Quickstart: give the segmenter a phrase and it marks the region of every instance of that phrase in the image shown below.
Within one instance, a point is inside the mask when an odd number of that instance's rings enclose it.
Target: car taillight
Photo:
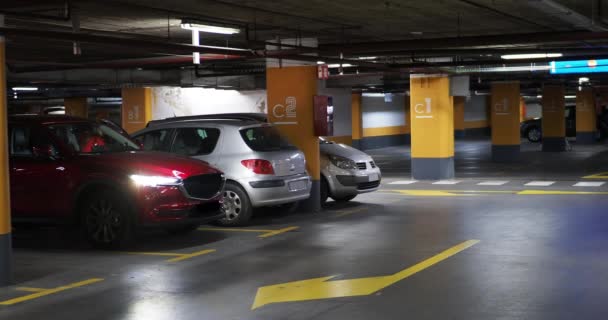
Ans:
[[[243,160],[242,159],[241,164],[250,170],[257,174],[274,174],[274,171],[271,162],[267,160],[259,159],[246,159],[248,160]]]

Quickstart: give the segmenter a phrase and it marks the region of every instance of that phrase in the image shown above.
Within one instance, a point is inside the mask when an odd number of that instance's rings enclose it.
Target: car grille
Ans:
[[[215,174],[208,174],[193,176],[188,178],[183,181],[185,191],[191,197],[199,199],[210,199],[220,193],[223,188],[225,180],[224,175],[220,173]]]
[[[361,170],[366,170],[367,166],[366,168],[366,163],[364,162],[359,162],[357,163],[356,164],[358,169]]]
[[[380,184],[380,180],[376,181],[360,183],[357,184],[357,189],[362,190],[372,189],[378,187]]]
[[[376,163],[375,165],[374,161],[370,161],[370,164],[371,168],[376,168]]]

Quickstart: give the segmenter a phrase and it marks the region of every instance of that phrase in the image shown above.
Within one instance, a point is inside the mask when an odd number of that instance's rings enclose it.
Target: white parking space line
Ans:
[[[452,180],[439,180],[441,181],[437,181],[431,184],[435,185],[454,185],[460,183],[460,181]]]
[[[600,187],[604,185],[606,183],[604,182],[579,182],[573,185],[575,187]]]
[[[388,183],[391,185],[406,185],[413,184],[419,181],[413,180],[398,180],[400,181],[395,181]]]
[[[501,186],[506,184],[510,181],[484,181],[486,182],[481,182],[476,185],[485,186]]]
[[[556,183],[555,181],[531,181],[533,182],[526,183],[525,186],[544,186],[542,187],[550,186]]]

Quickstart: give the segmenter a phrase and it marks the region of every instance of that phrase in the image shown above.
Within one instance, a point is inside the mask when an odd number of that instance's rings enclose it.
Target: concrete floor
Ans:
[[[570,182],[583,181],[604,182],[608,179],[582,179],[584,175],[608,171],[608,149],[604,147],[576,147],[575,151],[558,155],[532,151],[537,146],[526,146],[527,164],[498,165],[488,162],[487,141],[458,142],[456,162],[459,184],[439,185],[428,182],[417,184],[389,184],[408,178],[407,148],[388,148],[371,151],[386,175],[382,190],[361,196],[346,204],[329,203],[325,211],[317,214],[303,213],[289,214],[275,210],[257,216],[253,225],[240,231],[198,231],[189,236],[173,237],[158,233],[143,234],[139,245],[126,252],[99,252],[77,243],[72,235],[56,229],[16,230],[15,241],[16,286],[0,289],[0,319],[417,319],[600,319],[607,313],[608,248],[608,199],[605,187],[574,187]],[[252,310],[259,287],[330,276],[336,276],[323,282],[303,282],[259,290],[265,303],[275,301]],[[556,184],[546,187],[523,186],[524,181],[552,179]],[[498,178],[510,181],[506,185],[480,187],[478,183]],[[445,250],[472,239],[480,242],[458,252]],[[522,190],[564,191],[537,195],[520,194]],[[11,305],[1,305],[17,297],[33,297]],[[444,252],[434,262],[427,259]],[[302,301],[279,302],[289,299]]]

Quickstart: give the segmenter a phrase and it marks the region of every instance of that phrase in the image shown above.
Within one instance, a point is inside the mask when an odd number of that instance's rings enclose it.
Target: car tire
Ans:
[[[166,227],[165,230],[168,234],[173,235],[183,235],[191,233],[195,231],[199,226],[199,224],[187,224],[183,225],[180,225],[176,226]]]
[[[323,205],[325,204],[329,196],[329,185],[325,177],[321,176],[320,189],[320,204]]]
[[[253,209],[249,198],[246,192],[238,185],[232,182],[227,182],[224,191],[224,202],[223,209],[226,215],[225,217],[217,221],[216,224],[223,226],[244,226],[251,220]]]
[[[534,126],[529,128],[528,128],[525,135],[527,139],[531,142],[535,143],[540,142],[542,135],[541,129],[535,126]]]
[[[85,237],[94,247],[102,249],[115,249],[122,248],[128,245],[133,241],[135,232],[134,213],[132,209],[124,199],[117,192],[110,190],[98,190],[93,193],[89,194],[81,203],[79,210],[81,221],[81,226]]]
[[[355,195],[348,195],[350,196],[337,197],[333,197],[331,198],[338,202],[347,202],[355,198],[357,196]]]

